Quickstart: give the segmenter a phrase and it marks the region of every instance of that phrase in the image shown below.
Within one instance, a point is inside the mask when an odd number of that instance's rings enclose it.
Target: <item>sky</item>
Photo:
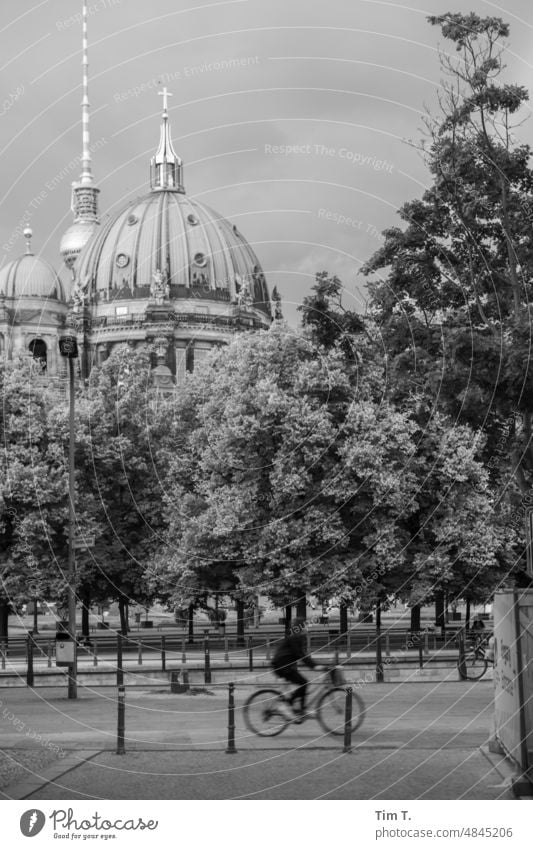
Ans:
[[[392,0],[330,0],[314,4],[303,0],[151,0],[89,0],[90,80],[92,159],[103,219],[149,189],[149,159],[158,143],[161,83],[171,91],[170,116],[174,146],[183,159],[186,191],[235,223],[257,252],[270,286],[278,286],[289,322],[297,322],[297,306],[312,287],[316,272],[326,270],[341,277],[345,290],[344,305],[363,311],[366,295],[361,266],[381,245],[383,229],[400,224],[396,211],[404,201],[421,195],[430,178],[414,143],[421,138],[425,109],[436,112],[441,75],[438,50],[447,48],[438,28],[427,24],[426,15],[457,11],[499,16],[511,24],[504,79],[533,88],[533,10],[527,0],[510,0],[501,4],[480,0],[414,0],[414,6]],[[32,226],[34,247],[68,280],[59,253],[59,240],[71,221],[70,183],[78,178],[81,147],[81,0],[2,0],[0,15],[0,266],[24,252],[23,221]],[[519,130],[520,139],[533,145],[533,124],[529,118]]]

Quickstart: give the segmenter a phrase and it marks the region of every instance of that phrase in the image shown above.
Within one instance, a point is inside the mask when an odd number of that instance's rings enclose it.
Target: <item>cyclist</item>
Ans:
[[[317,665],[307,650],[306,631],[306,620],[297,616],[288,636],[283,639],[275,652],[272,662],[272,666],[276,675],[298,686],[287,700],[300,723],[306,713],[306,702],[308,681],[298,670],[299,660],[311,669],[317,668]],[[299,708],[295,707],[297,702],[301,703]]]

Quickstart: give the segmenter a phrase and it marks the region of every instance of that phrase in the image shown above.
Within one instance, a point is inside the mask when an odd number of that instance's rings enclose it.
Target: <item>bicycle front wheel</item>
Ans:
[[[485,656],[473,651],[465,653],[464,663],[465,661],[465,675],[467,680],[478,680],[485,674],[488,664]]]
[[[246,701],[243,707],[243,714],[246,725],[250,731],[259,736],[268,737],[276,736],[284,730],[290,722],[281,712],[282,700],[282,693],[273,689],[264,689],[256,692]]]
[[[317,719],[324,730],[328,733],[336,735],[344,735],[345,729],[345,719],[346,689],[342,688],[334,688],[327,691],[320,699],[317,706]],[[351,729],[352,733],[360,727],[365,717],[365,705],[361,697],[352,690],[352,718]]]

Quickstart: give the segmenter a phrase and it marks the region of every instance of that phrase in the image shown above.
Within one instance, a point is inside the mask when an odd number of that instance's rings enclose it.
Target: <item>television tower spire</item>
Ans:
[[[83,91],[82,104],[82,170],[80,182],[86,185],[92,185],[93,179],[91,168],[90,141],[90,121],[88,87],[89,68],[88,57],[87,1],[83,0],[82,25],[82,87]]]
[[[89,90],[88,33],[88,27],[87,23],[88,11],[87,0],[83,0],[82,5],[82,140],[81,173],[79,182],[73,183],[71,208],[74,215],[74,222],[68,229],[61,240],[60,251],[68,268],[72,269],[81,251],[100,222],[98,212],[98,198],[99,190],[94,184],[94,178],[92,172],[90,146],[90,113]]]

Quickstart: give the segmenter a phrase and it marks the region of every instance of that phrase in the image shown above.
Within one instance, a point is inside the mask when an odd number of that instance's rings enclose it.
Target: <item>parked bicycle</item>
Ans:
[[[467,680],[480,680],[485,673],[490,663],[494,664],[494,653],[490,643],[492,637],[489,635],[475,638],[472,646],[466,650],[464,659],[465,665],[465,676]]]
[[[267,737],[276,736],[293,724],[300,724],[307,719],[316,718],[326,734],[343,735],[345,730],[346,687],[340,686],[345,682],[341,667],[326,668],[324,677],[310,685],[312,689],[316,687],[316,691],[311,693],[304,716],[293,714],[289,700],[290,684],[286,686],[285,692],[271,688],[259,690],[247,699],[243,707],[244,720],[250,731],[259,736]],[[365,705],[358,693],[352,692],[352,720],[351,727],[352,733],[361,726],[365,715]]]

